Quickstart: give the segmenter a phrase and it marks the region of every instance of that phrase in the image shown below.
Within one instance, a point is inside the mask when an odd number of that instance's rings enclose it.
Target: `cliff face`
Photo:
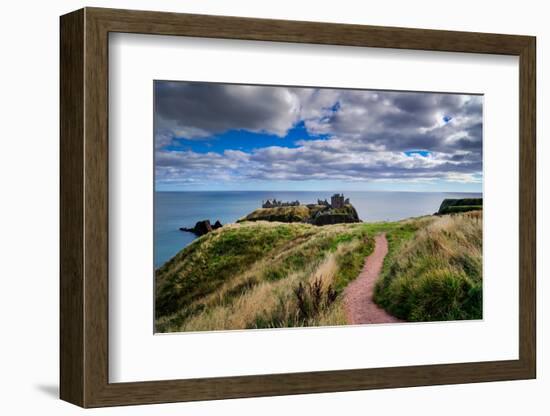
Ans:
[[[306,205],[290,206],[270,208],[259,208],[237,222],[250,221],[273,221],[290,223],[295,222],[310,223],[316,225],[324,225],[346,223],[354,223],[361,222],[355,209],[351,204],[347,204],[340,208],[332,208],[328,206],[314,204]]]
[[[463,199],[444,199],[437,213],[439,215],[449,214],[456,213],[464,212],[476,210],[482,210],[483,206],[483,198],[465,198]]]
[[[361,222],[355,209],[351,204],[347,204],[340,208],[330,208],[325,210],[321,210],[316,213],[311,219],[311,223],[315,225],[325,225],[343,223],[354,223]]]
[[[261,208],[257,209],[243,218],[236,222],[249,221],[272,221],[289,223],[298,222],[307,222],[310,216],[310,211],[307,206],[301,205],[296,206],[289,206],[270,208]]]

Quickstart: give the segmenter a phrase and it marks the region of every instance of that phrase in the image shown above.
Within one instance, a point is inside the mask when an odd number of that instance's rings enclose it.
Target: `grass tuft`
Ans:
[[[440,217],[432,223],[415,234],[412,238],[402,241],[387,258],[382,277],[378,282],[375,292],[375,301],[395,316],[408,321],[431,321],[477,319],[482,319],[482,221],[478,215],[457,215],[453,216]]]

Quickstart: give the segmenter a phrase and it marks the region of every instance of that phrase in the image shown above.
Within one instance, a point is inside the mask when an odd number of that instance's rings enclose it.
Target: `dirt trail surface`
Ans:
[[[375,237],[375,248],[371,255],[367,257],[362,270],[358,277],[351,283],[346,288],[344,292],[344,302],[347,319],[350,324],[363,324],[386,323],[403,322],[391,315],[374,303],[373,296],[375,285],[381,271],[384,259],[388,251],[388,243],[385,234],[380,234]]]

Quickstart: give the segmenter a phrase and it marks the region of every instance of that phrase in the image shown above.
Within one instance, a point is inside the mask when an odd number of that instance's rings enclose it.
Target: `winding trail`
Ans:
[[[367,324],[403,322],[382,309],[373,301],[374,289],[382,267],[384,259],[388,252],[388,242],[385,234],[380,234],[375,237],[375,247],[372,253],[367,257],[362,270],[359,275],[353,282],[348,285],[344,291],[344,305],[347,319],[350,324]]]

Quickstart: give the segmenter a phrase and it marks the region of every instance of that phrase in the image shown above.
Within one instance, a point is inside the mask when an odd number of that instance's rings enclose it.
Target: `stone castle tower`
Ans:
[[[345,203],[344,195],[342,194],[333,194],[331,198],[331,207],[334,208],[343,208]]]

